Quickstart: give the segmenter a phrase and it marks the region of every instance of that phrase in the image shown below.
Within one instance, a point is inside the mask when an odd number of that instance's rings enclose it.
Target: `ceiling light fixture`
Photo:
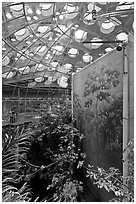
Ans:
[[[55,4],[49,3],[40,3],[40,5],[38,6],[42,7],[41,10],[43,16],[47,16],[52,15],[54,11],[54,7],[52,6]]]
[[[128,41],[128,35],[124,32],[120,32],[122,33],[119,33],[116,37],[117,40]]]
[[[23,4],[18,4],[10,6],[10,9],[14,17],[18,17],[22,15],[23,13]]]
[[[83,61],[87,63],[92,61],[93,57],[89,54],[87,52],[84,56],[83,54]]]
[[[48,26],[42,25],[44,26],[39,26],[37,30],[37,31],[41,33],[45,33],[49,31],[50,29],[50,27]]]
[[[109,34],[110,33],[114,30],[115,26],[116,25],[112,22],[108,20],[107,20],[103,22],[100,27],[100,31],[105,34]]]
[[[93,38],[91,42],[91,48],[93,49],[97,49],[98,48],[103,44],[101,39],[95,38]]]
[[[16,37],[16,39],[20,41],[27,37],[29,34],[29,30],[26,28],[22,28],[24,29],[21,29],[14,33],[14,34]]]
[[[41,8],[47,10],[50,9],[52,7],[52,3],[40,3],[40,5],[38,6],[43,7]]]
[[[73,58],[75,58],[78,53],[79,53],[78,49],[74,48],[72,48],[68,51],[68,55]]]
[[[83,30],[82,30],[78,29],[80,30],[75,31],[75,37],[76,41],[79,41],[80,43],[81,40],[85,40],[87,36],[87,32]]]

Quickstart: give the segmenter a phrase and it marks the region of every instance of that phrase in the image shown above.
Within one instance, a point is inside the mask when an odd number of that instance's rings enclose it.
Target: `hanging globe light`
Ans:
[[[41,3],[40,2],[39,7],[41,7],[41,14],[44,16],[49,16],[53,15],[54,6],[53,5],[55,4],[49,3]]]
[[[107,20],[103,22],[100,27],[100,31],[105,34],[109,34],[110,33],[114,30],[115,26],[116,25],[112,22],[108,20]]]
[[[76,17],[78,13],[78,6],[76,6],[72,4],[66,4],[64,8],[65,12],[64,14],[63,14],[65,19],[72,19]]]
[[[51,30],[50,26],[39,26],[37,30],[39,33],[40,31],[40,35],[39,36],[43,38],[46,38],[51,36],[52,34],[53,33],[49,31]]]
[[[14,17],[17,17],[23,14],[23,4],[18,4],[16,5],[10,6],[10,9]]]
[[[93,58],[90,54],[86,53],[87,54],[83,55],[83,61],[87,63],[87,62],[91,62]]]
[[[22,28],[24,29],[21,29],[13,34],[15,35],[15,36],[17,40],[21,41],[22,40],[28,36],[29,36],[29,30],[26,28]]]
[[[128,35],[124,32],[120,32],[122,33],[119,33],[116,37],[117,40],[126,41],[128,41]]]
[[[53,54],[58,55],[62,55],[63,51],[64,51],[64,47],[61,45],[57,45],[53,47]]]
[[[79,53],[78,49],[74,48],[72,48],[68,51],[68,54],[71,58],[75,58]]]
[[[87,32],[79,29],[80,30],[75,31],[75,40],[79,42],[84,41],[87,37]]]
[[[92,41],[91,46],[92,49],[96,49],[100,47],[103,43],[101,43],[99,42],[103,40],[96,38],[94,38],[90,41]],[[98,40],[98,44],[97,42]],[[93,42],[94,42],[94,43],[93,44]],[[95,44],[95,42],[96,42],[96,43]]]

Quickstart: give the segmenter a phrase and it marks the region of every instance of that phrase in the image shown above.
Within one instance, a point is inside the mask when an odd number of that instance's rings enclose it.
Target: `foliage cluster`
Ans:
[[[2,196],[3,202],[12,202],[16,201],[18,202],[29,201],[29,200],[31,196],[31,190],[26,181],[24,180],[23,184],[18,189],[16,185],[20,180],[20,183],[25,176],[19,169],[23,168],[21,161],[23,160],[21,159],[26,157],[28,149],[30,148],[31,139],[31,135],[29,131],[30,130],[24,131],[23,128],[21,132],[20,133],[19,126],[16,130],[16,131],[11,128],[12,130],[8,132],[12,133],[8,135],[8,134],[3,132],[2,143]]]
[[[46,200],[55,201],[76,201],[80,191],[82,190],[82,186],[80,181],[78,181],[77,175],[77,171],[78,161],[83,162],[85,155],[81,151],[81,140],[83,139],[83,135],[75,128],[72,127],[71,124],[66,124],[69,122],[64,119],[66,118],[64,111],[62,115],[57,115],[52,113],[48,113],[43,116],[40,121],[39,125],[35,127],[34,136],[35,139],[33,140],[28,156],[28,160],[31,164],[41,166],[43,167],[42,176],[43,178],[48,185],[44,193],[46,196]],[[41,179],[41,174],[40,177]]]
[[[85,155],[81,151],[80,147],[80,143],[84,136],[76,129],[70,125],[71,120],[68,109],[64,112],[64,108],[60,107],[60,111],[54,113],[50,112],[44,112],[43,116],[42,116],[38,125],[34,125],[29,129],[24,130],[11,134],[3,133],[3,156],[2,160],[3,166],[3,201],[19,202],[23,201],[27,202],[32,201],[76,201],[79,199],[79,195],[82,190],[82,183],[77,176],[77,171],[78,161],[83,162]],[[33,182],[41,182],[42,180],[43,186],[43,195],[34,195],[33,188]]]
[[[115,167],[111,167],[107,170],[103,169],[104,168],[97,167],[97,169],[90,165],[88,165],[87,170],[87,175],[85,176],[89,177],[98,188],[103,188],[107,191],[109,192],[112,191],[116,197],[109,201],[118,202],[134,202],[134,143],[131,141],[130,141],[124,151],[125,154],[127,154],[127,159],[123,162],[126,163],[127,161],[128,169],[128,174],[129,175],[125,176],[116,168]]]

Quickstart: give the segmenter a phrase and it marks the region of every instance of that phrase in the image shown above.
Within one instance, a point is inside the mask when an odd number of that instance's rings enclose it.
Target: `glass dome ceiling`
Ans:
[[[104,54],[110,51],[116,47],[118,43],[111,43],[114,41],[119,40],[127,41],[128,32],[134,33],[134,2],[67,2],[69,3],[61,2],[45,2],[17,2],[13,3],[9,2],[3,2],[2,5],[2,80],[4,85],[13,85],[31,88],[38,87],[57,87],[68,88],[70,85],[69,81],[72,73],[78,71]]]

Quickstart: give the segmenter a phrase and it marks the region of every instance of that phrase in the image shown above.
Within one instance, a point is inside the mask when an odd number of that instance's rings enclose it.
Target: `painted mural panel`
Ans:
[[[106,168],[113,166],[121,169],[122,146],[123,126],[122,116],[123,104],[122,78],[123,76],[123,52],[121,51],[119,52],[113,49],[113,51],[102,57],[73,76],[73,115],[77,122],[78,127],[85,136],[83,147],[84,152],[87,154],[86,163],[88,163]]]

